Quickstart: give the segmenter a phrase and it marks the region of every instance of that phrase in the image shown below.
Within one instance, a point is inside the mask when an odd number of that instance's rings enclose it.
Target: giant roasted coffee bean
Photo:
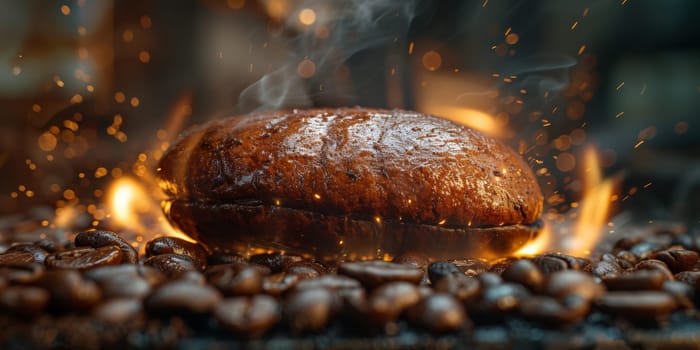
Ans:
[[[76,247],[91,247],[96,248],[108,246],[118,246],[122,253],[123,258],[123,262],[133,264],[138,262],[138,252],[124,239],[114,232],[101,230],[89,230],[77,234],[75,238],[75,243]]]

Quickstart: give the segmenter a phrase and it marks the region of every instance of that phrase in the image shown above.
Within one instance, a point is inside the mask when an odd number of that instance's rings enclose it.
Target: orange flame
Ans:
[[[165,218],[160,205],[148,192],[145,186],[137,180],[127,177],[123,177],[114,181],[108,191],[108,200],[111,216],[117,223],[127,229],[132,230],[142,235],[147,240],[163,235],[176,237],[191,241],[193,240],[172,227]]]
[[[584,152],[584,194],[578,210],[575,214],[577,220],[571,221],[555,222],[555,217],[544,216],[545,227],[538,237],[533,241],[527,244],[515,253],[516,256],[530,256],[545,252],[560,252],[578,256],[588,256],[605,233],[605,224],[608,219],[611,207],[611,196],[615,187],[615,180],[611,178],[603,178],[600,167],[596,150],[592,146]]]

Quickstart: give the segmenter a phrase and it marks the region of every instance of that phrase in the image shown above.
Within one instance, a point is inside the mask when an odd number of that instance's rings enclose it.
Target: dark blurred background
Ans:
[[[226,115],[276,108],[355,105],[414,109],[455,119],[498,137],[520,151],[540,177],[550,210],[562,212],[581,197],[589,165],[583,164],[584,149],[597,148],[604,175],[622,179],[614,199],[618,212],[632,212],[644,219],[680,219],[695,225],[700,219],[700,118],[696,115],[700,102],[700,1],[617,0],[613,1],[505,0],[434,1],[348,0],[331,1],[309,0],[58,1],[2,0],[0,8],[0,172],[0,213],[14,213],[36,204],[88,206],[101,203],[105,188],[114,178],[129,175],[149,180],[149,174],[168,145],[182,128]]]

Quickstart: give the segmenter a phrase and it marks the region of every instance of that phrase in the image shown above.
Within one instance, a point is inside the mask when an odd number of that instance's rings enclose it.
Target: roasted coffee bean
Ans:
[[[694,288],[698,287],[700,280],[700,271],[684,271],[674,275],[674,279],[678,281],[683,282]]]
[[[599,261],[593,262],[585,267],[583,271],[600,278],[606,278],[604,277],[614,276],[622,272],[622,268],[620,266],[617,262],[612,262],[608,260],[603,260]]]
[[[322,288],[300,290],[293,293],[286,300],[283,311],[283,316],[286,322],[294,333],[315,332],[323,330],[331,320],[340,307],[340,301],[328,289]]]
[[[78,247],[58,252],[48,256],[45,261],[46,266],[50,268],[88,270],[102,266],[120,264],[122,261],[123,254],[118,246],[105,246],[96,248],[86,247]]]
[[[287,268],[287,266],[295,262],[298,262],[303,260],[302,256],[290,255],[284,255],[276,253],[272,253],[270,254],[260,254],[254,255],[250,257],[250,262],[253,263],[269,267],[273,273],[277,273],[282,272]]]
[[[214,286],[226,296],[245,295],[251,295],[259,293],[263,290],[263,277],[257,269],[243,264],[235,265],[213,265],[208,267],[204,273],[208,283]]]
[[[669,280],[663,282],[662,290],[672,296],[680,307],[689,310],[695,308],[693,301],[692,301],[695,295],[695,288],[683,282],[677,281],[667,281]]]
[[[521,303],[530,297],[529,291],[521,285],[507,282],[484,288],[480,297],[471,302],[467,302],[467,310],[472,312],[477,320],[491,322],[499,320],[508,313],[517,309]]]
[[[189,283],[202,286],[206,284],[206,279],[202,272],[195,270],[190,270],[184,272],[176,277],[173,281],[176,281],[185,283]]]
[[[143,305],[140,299],[112,299],[98,305],[93,309],[92,314],[93,317],[103,322],[116,325],[125,324],[126,322],[133,321],[135,317],[143,311]]]
[[[513,264],[502,272],[501,276],[504,281],[518,283],[533,291],[537,291],[541,289],[545,279],[544,276],[537,266],[532,261],[525,259],[521,259],[511,263]]]
[[[622,250],[628,250],[635,245],[641,242],[641,239],[637,238],[635,238],[623,237],[615,242],[614,247],[615,249]]]
[[[575,257],[566,254],[558,253],[554,253],[552,254],[548,254],[548,256],[555,257],[565,261],[568,269],[575,270],[581,270],[590,263],[587,259]]]
[[[23,243],[19,244],[16,244],[7,249],[5,253],[19,252],[28,253],[32,254],[35,262],[43,264],[46,258],[49,253],[45,250],[33,244],[27,243]]]
[[[508,257],[506,258],[502,258],[497,260],[491,264],[488,270],[488,272],[494,273],[495,274],[500,275],[516,261],[519,259],[517,258],[512,257]]]
[[[26,266],[31,264],[35,262],[34,254],[26,252],[14,252],[11,251],[0,254],[0,267],[17,267]]]
[[[462,273],[466,275],[473,276],[480,274],[488,270],[490,266],[489,262],[485,259],[471,258],[466,259],[457,259],[448,261],[457,267]]]
[[[558,256],[548,255],[540,255],[532,259],[532,260],[546,276],[553,273],[559,271],[567,270],[569,265],[566,261]]]
[[[603,281],[609,290],[628,290],[632,291],[637,290],[660,290],[663,284],[667,279],[663,272],[656,270],[639,270],[615,276],[611,276],[603,279]]]
[[[50,296],[49,292],[42,288],[30,286],[9,286],[0,292],[0,309],[18,316],[25,317],[33,317],[42,313],[48,305]]]
[[[635,270],[657,270],[663,273],[665,277],[665,279],[669,280],[673,280],[673,275],[665,263],[659,260],[653,259],[645,259],[636,264],[634,267]]]
[[[244,263],[248,261],[241,255],[233,253],[221,253],[217,252],[209,255],[207,261],[209,266],[210,265],[231,264]]]
[[[639,262],[639,259],[632,253],[628,251],[624,250],[623,251],[619,251],[616,255],[617,261],[620,265],[622,269],[629,269],[631,268]]]
[[[599,284],[589,275],[579,271],[571,270],[567,270],[554,273],[549,276],[544,289],[548,295],[561,299],[571,295],[575,295],[580,297],[585,300],[591,301],[599,297],[604,292],[604,288]]]
[[[656,253],[654,257],[656,259],[664,262],[673,273],[691,270],[696,266],[699,256],[697,252],[691,250],[679,249],[674,250],[665,250]]]
[[[299,275],[281,272],[275,274],[264,277],[263,282],[263,291],[267,294],[274,296],[278,296],[281,295],[292,288],[304,278]]]
[[[101,230],[91,230],[78,233],[74,240],[76,247],[89,247],[96,248],[108,246],[117,246],[121,250],[124,263],[129,263],[134,264],[138,262],[138,252],[124,239],[114,232]]]
[[[408,251],[409,252],[404,252],[400,254],[393,258],[392,262],[402,264],[407,264],[421,269],[425,271],[430,261],[428,257],[420,252]]]
[[[367,288],[373,288],[388,282],[397,281],[405,281],[417,284],[421,281],[423,274],[422,270],[410,265],[387,262],[379,260],[368,261],[346,262],[341,264],[338,269],[338,273],[357,279]]]
[[[177,254],[163,254],[159,255],[156,255],[149,258],[144,262],[145,265],[150,266],[163,273],[168,278],[174,278],[187,271],[198,270],[200,266],[189,256]]]
[[[265,295],[257,295],[249,297],[240,297],[225,299],[218,303],[214,309],[213,314],[218,323],[221,327],[243,336],[250,338],[259,338],[280,320],[280,307],[277,301],[272,297]]]
[[[663,246],[657,243],[649,242],[645,241],[636,244],[628,249],[630,252],[640,259],[646,259],[652,257],[655,251],[663,248]]]
[[[430,331],[438,333],[442,333],[457,330],[462,328],[467,319],[463,305],[456,299],[452,295],[444,293],[436,293],[424,298],[415,305],[407,309],[407,317],[410,322]]]
[[[478,279],[472,276],[462,275],[453,275],[446,278],[441,279],[433,286],[436,292],[448,293],[454,296],[459,300],[463,302],[470,301],[477,297],[481,291],[481,285]]]
[[[524,317],[544,324],[550,326],[559,327],[580,321],[587,315],[590,309],[590,302],[578,296],[573,295],[565,297],[563,301],[549,296],[537,295],[529,298],[519,305],[519,311]]]
[[[0,266],[0,275],[5,283],[16,284],[29,284],[34,282],[44,275],[45,269],[44,265],[37,263],[32,263],[30,264],[26,264],[11,266]]]
[[[50,294],[50,305],[52,309],[62,312],[82,311],[90,309],[94,305],[98,303],[101,298],[101,293],[99,287],[94,282],[84,279],[78,271],[73,269],[56,269],[48,271],[39,279],[35,283],[39,286],[47,290]]]
[[[326,273],[326,268],[322,265],[316,262],[306,261],[298,261],[300,262],[295,262],[288,265],[285,271],[288,274],[294,274],[298,275],[304,279],[318,277]]]
[[[667,315],[678,307],[674,298],[670,295],[664,292],[658,291],[631,291],[627,292],[617,291],[609,291],[596,301],[596,305],[602,310],[616,315],[623,316],[631,320],[640,319],[654,319]]]
[[[404,310],[416,304],[420,299],[420,293],[417,286],[411,283],[403,281],[395,281],[383,285],[373,290],[368,299],[367,304],[367,309],[369,321],[376,325],[383,326],[387,323],[397,320]]]
[[[432,284],[436,284],[440,279],[445,278],[449,276],[455,275],[459,275],[463,274],[458,268],[457,266],[450,262],[446,261],[437,261],[429,264],[427,273],[430,281]]]
[[[487,288],[489,287],[498,285],[503,283],[503,280],[501,276],[497,274],[490,272],[486,272],[477,276],[478,281],[479,281],[483,288]]]
[[[162,285],[153,292],[145,301],[146,307],[150,310],[163,313],[178,313],[180,312],[202,314],[212,311],[217,304],[222,298],[221,294],[213,287],[206,285],[200,285],[185,281],[173,281]]]
[[[145,249],[147,258],[149,258],[160,255],[171,254],[177,254],[187,256],[195,263],[199,270],[203,270],[207,265],[207,260],[208,254],[205,248],[201,245],[197,243],[193,243],[176,237],[169,237],[158,237],[148,242]]]
[[[294,288],[296,290],[300,290],[318,288],[324,288],[335,291],[350,289],[359,289],[362,287],[358,280],[342,275],[325,275],[317,278],[301,280]]]

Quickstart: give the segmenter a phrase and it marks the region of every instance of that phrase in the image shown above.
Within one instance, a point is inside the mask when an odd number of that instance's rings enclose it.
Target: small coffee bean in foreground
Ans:
[[[433,287],[436,292],[448,293],[452,295],[462,302],[469,301],[477,297],[481,290],[481,286],[479,280],[475,277],[464,275],[452,275],[452,276],[445,278],[439,280]]]
[[[324,329],[340,306],[339,300],[328,290],[324,288],[316,288],[297,291],[288,297],[284,305],[283,312],[284,319],[294,333],[317,332]]]
[[[267,294],[274,296],[279,296],[292,288],[304,278],[299,275],[281,272],[275,274],[264,277],[263,282],[263,291]]]
[[[7,249],[5,253],[17,252],[30,253],[32,254],[35,262],[43,264],[46,258],[49,253],[45,250],[33,244],[25,243],[16,244]]]
[[[0,267],[4,267],[25,266],[31,264],[35,262],[34,254],[27,252],[14,252],[11,251],[0,254]]]
[[[35,263],[29,263],[31,264],[26,264],[11,266],[0,266],[0,275],[5,282],[5,283],[20,284],[29,284],[39,279],[44,273],[46,269],[43,264]]]
[[[677,308],[677,304],[674,298],[670,295],[666,293],[658,291],[629,291],[625,292],[619,291],[611,291],[606,293],[596,301],[597,306],[604,311],[625,317],[631,320],[637,319],[654,319],[665,316]]]
[[[76,247],[81,247],[83,246],[97,248],[107,246],[118,246],[123,255],[123,262],[133,264],[138,262],[138,252],[124,239],[114,232],[101,230],[91,230],[78,233],[74,239]]]
[[[656,259],[664,262],[673,273],[691,270],[696,266],[699,256],[697,252],[691,250],[679,249],[673,250],[665,250],[656,253],[654,257]]]
[[[532,260],[546,276],[553,273],[559,271],[568,270],[569,266],[566,260],[563,259],[558,256],[548,255],[541,255],[536,257]]]
[[[583,271],[589,273],[594,276],[598,277],[603,278],[616,275],[622,272],[622,269],[618,263],[604,260],[593,262],[585,267]]]
[[[97,248],[85,247],[78,247],[58,252],[51,255],[46,258],[45,263],[47,267],[52,268],[87,270],[103,266],[120,264],[122,261],[123,254],[118,246],[111,245]]]
[[[453,331],[462,328],[467,320],[463,305],[456,299],[452,295],[443,293],[436,293],[426,297],[416,304],[407,310],[407,318],[413,323],[421,327],[437,333]]]
[[[48,305],[50,296],[49,292],[42,288],[30,286],[10,286],[1,291],[0,292],[0,309],[13,314],[23,317],[33,317],[42,313]]]
[[[635,270],[656,270],[662,272],[664,275],[665,279],[669,280],[673,280],[673,275],[671,271],[670,271],[665,263],[659,260],[655,259],[646,259],[638,262],[634,267]]]
[[[152,257],[165,254],[177,254],[187,256],[197,265],[198,269],[202,270],[206,267],[207,263],[208,254],[205,248],[201,245],[197,243],[193,243],[176,237],[169,237],[159,237],[152,240],[147,243],[145,248],[147,257]]]
[[[295,290],[299,290],[317,288],[325,288],[334,291],[350,289],[358,289],[362,287],[360,283],[355,279],[341,275],[324,275],[317,278],[301,280],[294,288]]]
[[[463,274],[456,265],[450,262],[444,261],[438,261],[430,264],[427,271],[430,282],[434,284],[438,282],[440,279],[445,278],[452,275],[459,275]]]
[[[586,300],[594,300],[604,293],[604,288],[599,284],[589,275],[580,271],[568,270],[554,273],[549,277],[544,289],[547,294],[560,299],[570,295],[576,295]]]
[[[481,285],[485,288],[486,288],[502,284],[503,280],[501,276],[492,272],[487,272],[480,274],[476,277]]]
[[[316,262],[304,261],[298,261],[300,262],[295,262],[288,265],[285,271],[288,274],[296,274],[305,279],[311,278],[315,278],[326,273],[326,268],[320,264]]]
[[[185,255],[175,254],[162,254],[160,255],[156,255],[149,258],[144,262],[145,265],[152,267],[161,272],[169,278],[174,278],[188,271],[198,270],[201,267],[190,257]]]
[[[149,310],[168,314],[181,312],[201,314],[209,312],[217,305],[222,298],[221,294],[217,290],[210,286],[206,285],[199,285],[186,281],[173,281],[160,286],[155,292],[146,299],[145,304]]]
[[[632,272],[615,276],[611,276],[603,279],[603,281],[609,290],[660,290],[663,284],[667,279],[663,272],[656,270],[638,270]]]
[[[250,262],[252,263],[261,265],[269,267],[273,273],[283,272],[287,267],[289,265],[293,263],[298,262],[303,260],[301,256],[293,255],[284,255],[276,253],[271,253],[269,254],[260,254],[254,255],[250,257]]]
[[[258,270],[245,264],[238,264],[234,265],[214,265],[207,268],[204,273],[208,283],[214,286],[226,296],[243,295],[253,295],[262,291],[263,287],[263,277]]]
[[[215,318],[221,327],[234,332],[235,334],[250,338],[259,338],[268,330],[278,322],[280,318],[280,307],[275,298],[265,295],[257,295],[249,297],[240,297],[225,299],[218,303],[214,309],[213,314]]]
[[[396,321],[404,310],[414,305],[419,301],[421,297],[417,286],[411,283],[403,281],[397,281],[384,284],[372,291],[368,299],[367,308],[368,315],[367,316],[374,325],[382,326],[389,322]]]
[[[563,302],[558,299],[549,296],[537,295],[529,298],[519,305],[519,311],[524,317],[544,324],[551,327],[561,327],[579,321],[585,317],[589,311],[590,307],[590,303],[577,296],[567,296]]]
[[[416,284],[420,282],[423,276],[423,271],[411,265],[394,263],[376,260],[366,261],[346,262],[341,264],[338,269],[338,274],[346,275],[359,280],[362,284],[368,288],[373,288],[388,282],[397,281],[406,281]]]
[[[544,282],[544,276],[537,266],[529,260],[525,259],[521,259],[512,263],[512,265],[505,269],[501,275],[505,281],[518,283],[533,291],[540,290]]]
[[[35,284],[49,291],[51,296],[50,301],[50,307],[55,310],[63,312],[71,312],[88,310],[100,301],[102,294],[99,288],[94,282],[84,279],[78,271],[73,269],[56,269],[47,271]]]
[[[680,307],[689,310],[693,309],[695,306],[692,300],[695,294],[694,291],[694,287],[691,286],[683,282],[677,281],[664,281],[662,288],[662,290],[672,296]]]

